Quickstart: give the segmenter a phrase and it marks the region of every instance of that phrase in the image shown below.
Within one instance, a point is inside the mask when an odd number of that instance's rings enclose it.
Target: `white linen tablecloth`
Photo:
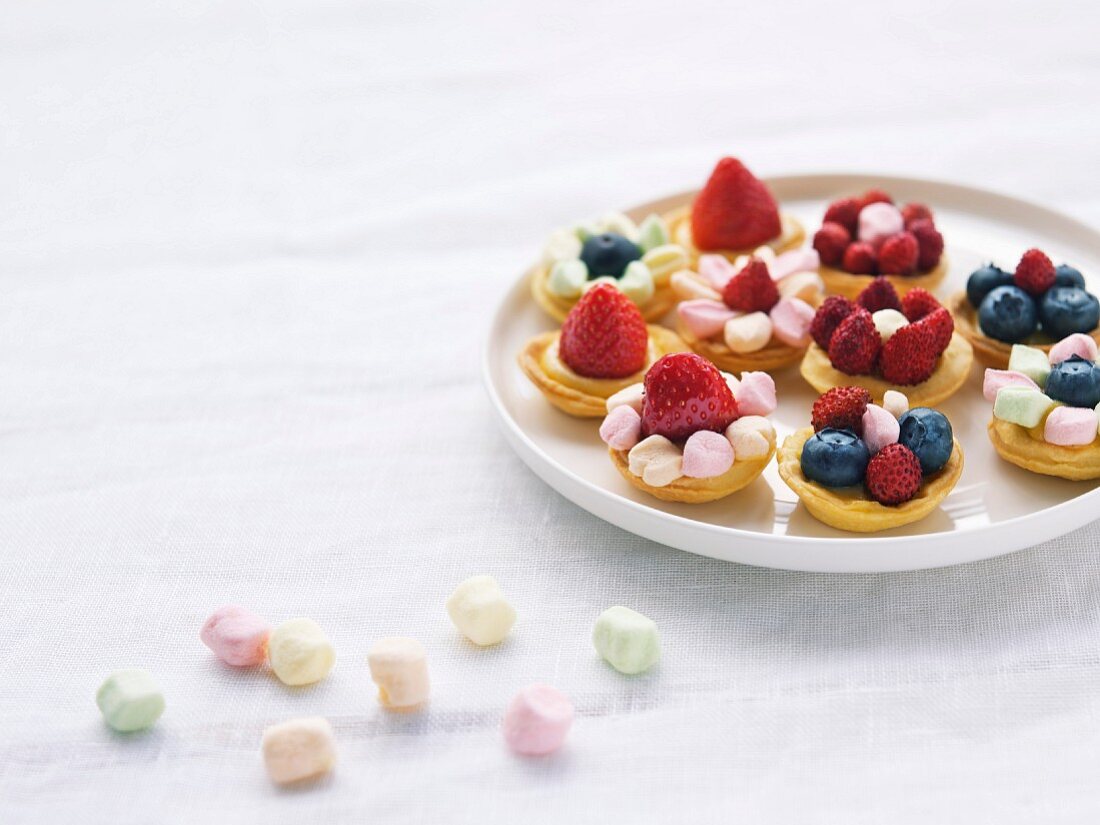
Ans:
[[[0,33],[0,695],[0,823],[593,822],[1081,823],[1100,817],[1100,562],[1097,525],[1007,558],[950,569],[894,575],[812,575],[745,568],[666,549],[607,525],[560,498],[522,466],[498,434],[478,373],[491,308],[557,224],[700,184],[719,154],[740,154],[759,174],[840,169],[909,173],[973,183],[1041,200],[1098,223],[1100,6],[1081,3],[882,2],[853,8],[835,4],[371,2],[147,2],[6,3]],[[245,604],[276,621],[306,614],[328,631],[339,653],[336,671],[312,689],[286,689],[269,674],[221,668],[196,638],[205,615],[225,601]],[[339,769],[317,787],[279,792],[265,780],[257,748],[264,725],[309,713],[328,716],[340,741]],[[504,703],[520,685],[551,681],[574,698],[579,716],[565,751],[549,760],[519,761],[504,751],[497,728]],[[386,634],[415,635],[429,649],[434,701],[422,715],[391,715],[377,708],[364,659],[371,641]],[[588,640],[594,616],[616,602],[639,608],[662,627],[666,657],[651,675],[626,680],[598,661]],[[449,625],[442,602],[459,579],[493,573],[521,612],[513,637],[499,649],[472,650]],[[146,666],[162,682],[169,708],[152,732],[124,738],[105,729],[92,698],[105,673],[122,666]]]

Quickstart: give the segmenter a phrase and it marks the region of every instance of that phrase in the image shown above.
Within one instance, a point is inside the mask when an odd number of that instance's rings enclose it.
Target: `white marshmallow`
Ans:
[[[278,784],[286,784],[318,776],[330,770],[336,762],[336,754],[334,734],[328,721],[322,717],[306,717],[294,719],[268,727],[263,731],[261,749],[266,769],[271,780]]]
[[[383,638],[375,643],[368,653],[368,662],[372,679],[379,689],[378,697],[381,704],[387,707],[403,709],[416,707],[428,701],[430,689],[426,655],[422,645],[414,639],[402,637]]]

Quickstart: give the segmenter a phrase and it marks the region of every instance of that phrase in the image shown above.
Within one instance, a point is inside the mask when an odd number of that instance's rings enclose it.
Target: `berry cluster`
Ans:
[[[814,236],[813,245],[824,265],[839,268],[851,274],[869,275],[886,274],[906,276],[930,271],[938,265],[944,249],[943,237],[936,228],[933,214],[927,206],[917,203],[906,204],[899,211],[887,193],[873,189],[858,198],[850,197],[835,201],[827,207],[822,226]]]

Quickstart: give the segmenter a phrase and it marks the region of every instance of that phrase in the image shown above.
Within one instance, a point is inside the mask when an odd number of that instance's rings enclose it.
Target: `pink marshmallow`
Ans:
[[[777,281],[789,275],[801,272],[817,272],[820,265],[820,258],[818,252],[811,248],[790,250],[779,255],[769,269],[772,278]]]
[[[728,261],[724,256],[715,254],[704,254],[699,257],[697,269],[700,276],[720,292],[737,271],[733,264]]]
[[[506,742],[513,751],[522,755],[545,755],[557,750],[564,742],[573,721],[574,709],[568,698],[555,688],[544,684],[534,684],[521,689],[512,700],[506,709],[502,725],[503,734]]]
[[[726,322],[739,314],[720,302],[702,299],[681,301],[677,306],[677,313],[679,318],[692,335],[699,339],[706,339],[722,333]]]
[[[900,434],[900,425],[898,419],[890,412],[878,405],[869,404],[862,417],[862,438],[871,453],[875,454],[886,446],[897,442]]]
[[[734,451],[729,440],[721,433],[703,430],[693,433],[684,444],[681,472],[684,476],[694,478],[710,478],[720,476],[729,470],[734,461]]]
[[[1040,389],[1034,380],[1022,373],[1016,371],[1002,370],[987,368],[984,375],[983,384],[983,396],[991,403],[996,401],[997,391],[1006,386],[1024,386],[1036,389]]]
[[[809,330],[815,315],[815,309],[804,301],[796,297],[786,297],[779,300],[771,310],[769,314],[773,327],[773,335],[782,342],[793,347],[800,347],[809,344]]]
[[[756,371],[749,371],[742,374],[740,382],[734,394],[740,416],[766,416],[775,411],[777,404],[776,390],[774,381],[768,373]]]
[[[599,428],[599,436],[611,449],[627,451],[633,448],[640,440],[641,420],[639,413],[631,406],[624,404],[616,407],[609,412]]]
[[[1074,333],[1056,343],[1051,349],[1049,355],[1050,364],[1054,365],[1066,360],[1073,355],[1077,355],[1089,361],[1097,361],[1098,349],[1096,341],[1089,335],[1081,333]]]
[[[262,664],[266,658],[268,641],[272,627],[262,618],[239,606],[228,605],[219,608],[206,620],[200,632],[200,637],[204,644],[212,650],[218,659],[232,666],[244,667]]]
[[[858,239],[876,246],[889,237],[904,231],[904,220],[902,214],[894,205],[883,202],[869,204],[860,211],[858,221]]]
[[[1080,408],[1060,406],[1054,408],[1047,417],[1044,427],[1044,440],[1049,443],[1062,446],[1079,446],[1091,444],[1098,434],[1098,413],[1092,408]]]

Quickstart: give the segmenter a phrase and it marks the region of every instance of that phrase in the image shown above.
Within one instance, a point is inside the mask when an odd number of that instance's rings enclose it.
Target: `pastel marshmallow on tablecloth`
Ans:
[[[1029,377],[1022,373],[1009,370],[1001,370],[986,368],[983,379],[983,397],[990,402],[994,402],[1000,389],[1007,386],[1023,386],[1039,391],[1040,387]]]
[[[749,415],[740,417],[726,428],[725,435],[733,447],[735,462],[748,459],[762,457],[769,454],[775,438],[775,431],[770,421],[760,416]]]
[[[726,344],[732,351],[739,353],[748,353],[758,351],[766,346],[772,337],[773,327],[768,315],[762,312],[753,312],[732,319],[726,322],[723,332],[723,337]]]
[[[875,454],[886,446],[897,442],[900,434],[900,425],[898,419],[890,412],[883,407],[869,403],[862,417],[862,438],[871,454]]]
[[[796,274],[816,274],[820,266],[820,258],[818,252],[812,248],[802,248],[784,252],[778,255],[769,267],[769,272],[774,280],[780,281]]]
[[[896,418],[900,419],[909,409],[909,402],[907,397],[904,393],[894,390],[888,390],[884,393],[882,406]]]
[[[698,339],[706,339],[719,334],[723,332],[726,322],[742,314],[729,309],[722,302],[703,299],[695,299],[680,302],[676,309],[678,318],[691,335]]]
[[[872,320],[876,329],[878,332],[883,343],[889,340],[898,329],[909,324],[909,322],[905,315],[896,310],[888,308],[876,311],[872,315]]]
[[[324,678],[334,666],[335,652],[333,646],[319,626],[309,618],[297,618],[283,622],[273,630],[268,642],[268,654],[271,667],[277,677],[287,685],[296,686],[314,683]]]
[[[683,448],[681,470],[683,476],[691,478],[711,478],[720,476],[727,472],[734,463],[734,451],[732,446],[722,433],[703,430],[693,433],[686,441]]]
[[[600,437],[611,449],[629,451],[639,442],[641,433],[641,418],[639,414],[633,407],[626,405],[620,405],[611,410],[600,425],[599,432]]]
[[[1008,371],[1025,374],[1040,387],[1044,387],[1050,372],[1050,361],[1048,355],[1042,350],[1024,345],[1016,344],[1011,347]]]
[[[622,389],[615,393],[607,399],[606,406],[608,412],[612,411],[615,407],[624,405],[629,406],[641,414],[644,395],[644,383],[638,382]]]
[[[802,347],[808,345],[810,339],[809,330],[815,315],[815,309],[799,298],[785,297],[779,300],[769,312],[769,318],[772,324],[772,332],[775,338],[791,347]]]
[[[377,641],[368,652],[368,662],[372,681],[377,685],[379,702],[386,707],[396,709],[412,709],[424,704],[429,700],[430,686],[426,654],[422,645],[417,640],[405,637],[389,637]]]
[[[592,639],[594,647],[602,658],[622,674],[633,675],[646,671],[659,661],[661,654],[659,631],[655,622],[642,614],[623,606],[613,606],[601,613],[594,626]]]
[[[1073,355],[1077,355],[1088,361],[1096,361],[1098,356],[1098,345],[1092,336],[1081,333],[1074,333],[1053,345],[1049,353],[1049,361],[1052,366],[1064,361]]]
[[[628,468],[633,475],[641,477],[646,484],[656,487],[666,486],[682,476],[682,451],[666,437],[654,434],[648,437],[631,449],[628,455]]]
[[[96,702],[107,725],[116,731],[126,733],[142,730],[152,726],[160,717],[165,707],[164,696],[151,674],[144,669],[130,668],[116,671],[110,674],[97,691]]]
[[[824,280],[815,272],[799,272],[784,278],[777,283],[778,292],[781,298],[796,298],[811,303],[817,303],[825,291]]]
[[[730,263],[724,256],[715,254],[705,254],[700,256],[697,265],[699,276],[708,284],[717,291],[721,293],[731,278],[737,273],[738,269],[735,265]]]
[[[743,416],[765,416],[774,412],[777,406],[777,399],[774,381],[768,373],[759,371],[747,371],[742,374],[738,387],[733,391],[739,414]]]
[[[904,219],[900,211],[894,205],[883,202],[868,204],[860,210],[858,220],[858,240],[876,246],[889,237],[904,231]]]
[[[682,270],[674,273],[670,279],[671,287],[678,297],[685,300],[700,299],[721,302],[721,294],[698,278],[691,270]]]
[[[495,578],[487,575],[469,577],[458,585],[446,602],[447,612],[456,628],[473,643],[482,646],[494,645],[506,638],[516,620],[516,611],[508,601]]]
[[[523,688],[513,698],[506,709],[502,723],[502,733],[507,744],[517,754],[532,756],[546,755],[559,749],[564,742],[571,727],[574,715],[573,705],[565,695],[551,686],[543,684],[534,684]]]
[[[1033,388],[1021,386],[1006,386],[999,390],[995,399],[993,413],[994,417],[1029,428],[1034,427],[1041,423],[1047,412],[1053,407],[1055,402],[1043,393]]]
[[[319,776],[329,771],[336,762],[335,738],[330,724],[325,718],[317,716],[293,719],[265,728],[262,735],[261,750],[266,769],[270,779],[280,785],[293,783]]]
[[[232,666],[241,667],[255,666],[263,663],[267,657],[267,646],[272,626],[264,619],[242,607],[234,605],[226,605],[217,609],[207,619],[200,631],[200,638],[218,659]]]
[[[1061,446],[1081,446],[1091,444],[1097,437],[1099,425],[1097,411],[1092,408],[1082,408],[1063,406],[1058,406],[1051,410],[1044,423],[1044,440],[1049,443]]]

